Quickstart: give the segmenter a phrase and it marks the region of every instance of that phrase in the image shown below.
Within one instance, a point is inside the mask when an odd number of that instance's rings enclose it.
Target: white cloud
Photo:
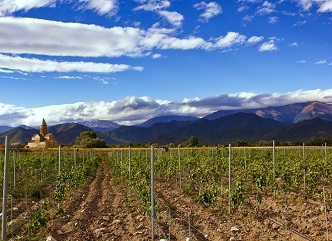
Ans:
[[[56,0],[1,0],[0,3],[0,17],[2,16],[6,16],[10,15],[15,12],[22,10],[24,11],[28,11],[34,8],[47,7],[54,7],[56,2]]]
[[[142,4],[134,9],[134,10],[138,10],[153,11],[169,8],[171,4],[170,1],[166,0],[140,0],[137,2],[139,2]]]
[[[265,42],[259,46],[259,51],[262,52],[269,51],[273,51],[278,50],[278,49],[276,45],[274,40],[272,39],[270,40],[266,42]]]
[[[300,60],[295,62],[298,63],[303,64],[307,62],[304,60]]]
[[[321,4],[319,9],[318,12],[332,12],[332,0],[325,0],[325,2],[324,0],[322,4]]]
[[[238,2],[247,3],[259,3],[263,1],[264,0],[238,0]]]
[[[99,15],[115,15],[118,10],[118,1],[116,0],[79,0],[79,2],[83,4],[82,7],[83,8],[92,10],[96,11]]]
[[[183,50],[198,49],[209,49],[212,45],[212,44],[205,41],[204,39],[191,36],[185,39],[180,39],[173,37],[166,38],[161,40],[158,47],[162,49],[179,49]]]
[[[177,33],[175,29],[160,28],[158,23],[146,30],[130,27],[117,27],[107,28],[99,26],[76,23],[67,23],[38,19],[24,18],[2,17],[0,20],[0,53],[4,53],[17,55],[28,54],[50,56],[102,57],[118,57],[122,56],[137,57],[150,55],[153,50],[164,49],[170,49],[185,50],[196,49],[209,50],[221,48],[227,48],[237,44],[243,44],[246,40],[246,36],[236,32],[228,32],[225,36],[221,36],[207,41],[200,37],[190,36],[182,38],[174,37]],[[2,64],[0,68],[18,69],[18,70],[35,72],[52,71],[58,67],[59,72],[88,70],[88,72],[110,72],[126,70],[132,68],[126,65],[107,64],[86,62],[68,62],[44,61],[33,58],[29,58],[11,57],[14,62],[4,61],[10,57],[1,54]],[[135,70],[141,70],[142,67],[131,67]],[[65,62],[69,66],[64,66]],[[17,62],[21,59],[22,63]],[[250,41],[254,41],[253,37]],[[21,67],[17,67],[20,63]]]
[[[221,12],[222,14],[222,7],[216,2],[211,2],[207,3],[204,1],[202,2],[200,2],[193,5],[194,7],[195,8],[199,10],[203,10],[205,11],[201,14],[200,15],[201,20],[206,22],[210,20],[211,18],[220,14]]]
[[[54,56],[69,56],[92,57],[114,57],[125,56],[136,57],[145,55],[150,50],[159,48],[166,49],[168,45],[172,49],[184,49],[201,48],[206,49],[206,45],[212,45],[213,43],[208,42],[201,38],[191,37],[181,39],[173,37],[174,29],[159,28],[155,26],[147,30],[141,30],[137,28],[129,27],[120,27],[106,28],[94,25],[88,25],[77,23],[67,23],[27,18],[19,18],[5,17],[0,19],[0,24],[3,28],[0,28],[0,52],[4,53],[19,54],[32,54]],[[190,44],[187,46],[182,43],[191,43],[196,42],[196,44]],[[173,41],[174,39],[175,43],[169,43]]]
[[[11,70],[1,69],[0,67],[0,73],[13,73],[15,72]]]
[[[263,40],[265,38],[262,36],[253,36],[251,37],[246,41],[250,44],[254,44],[259,42]]]
[[[264,1],[262,6],[258,9],[257,13],[261,15],[270,14],[274,12],[275,12],[276,4],[271,3],[267,1]]]
[[[268,8],[275,8],[276,6],[276,4],[271,3],[268,1],[264,1],[263,3],[263,7]]]
[[[240,6],[237,10],[238,12],[242,12],[249,9],[248,8],[247,6]]]
[[[247,15],[242,19],[247,22],[253,21],[251,20],[255,17],[252,15]]]
[[[312,6],[314,1],[312,0],[298,0],[298,4],[304,9],[302,10],[308,11]]]
[[[317,12],[332,12],[332,0],[297,0],[299,5],[301,6],[303,10],[308,11],[314,6],[316,5],[318,8]]]
[[[298,43],[296,42],[294,42],[288,45],[291,47],[298,47]]]
[[[276,24],[278,21],[278,17],[274,16],[273,17],[269,17],[269,23],[274,24]]]
[[[8,125],[17,126],[22,124],[30,126],[34,126],[39,125],[42,118],[45,118],[49,124],[54,124],[66,122],[71,122],[96,119],[103,120],[110,120],[129,125],[141,123],[150,118],[157,116],[174,114],[177,115],[193,115],[198,117],[202,117],[215,111],[222,109],[229,110],[257,108],[261,108],[273,106],[278,106],[296,103],[312,101],[320,101],[330,103],[332,102],[332,89],[323,90],[317,89],[315,90],[298,90],[293,92],[265,94],[249,92],[242,92],[230,94],[223,94],[216,96],[203,99],[196,98],[192,99],[186,99],[181,102],[174,102],[166,100],[155,100],[146,96],[140,97],[130,96],[120,100],[108,102],[107,101],[91,102],[80,102],[69,104],[46,106],[35,108],[26,108],[0,103],[0,125]]]
[[[94,77],[93,78],[93,79],[99,81],[101,84],[108,85],[110,81],[110,78],[106,77],[107,78],[103,78],[101,77],[96,76]]]
[[[46,55],[55,56],[71,56],[98,57],[102,56],[113,57],[124,55],[130,56],[135,55],[140,55],[144,50],[144,46],[140,46],[139,42],[144,36],[145,32],[139,29],[130,27],[124,28],[120,27],[106,28],[94,25],[88,25],[77,23],[67,23],[52,21],[38,19],[4,17],[0,19],[0,29],[0,52],[7,53],[21,54],[21,53]]]
[[[23,10],[24,11],[28,11],[34,8],[49,7],[55,7],[57,0],[2,0],[0,3],[0,16],[8,16],[15,12]],[[78,7],[84,9],[88,9],[92,10],[96,12],[100,15],[112,15],[116,13],[118,9],[118,0],[80,0],[78,2],[82,4]],[[72,0],[68,0],[67,3],[72,2],[76,3],[77,1]],[[62,1],[59,1],[58,4],[62,4]]]
[[[227,36],[223,36],[217,39],[217,42],[215,43],[215,47],[219,47],[223,48],[230,47],[233,45],[237,44],[241,44],[245,42],[246,38],[246,36],[238,33],[236,32],[229,32],[225,35]]]
[[[152,57],[154,59],[156,59],[161,58],[161,54],[153,54]]]
[[[247,10],[252,6],[253,6],[257,4],[261,4],[262,5],[257,8],[257,14],[263,15],[268,14],[270,14],[274,12],[282,13],[282,14],[295,16],[297,14],[293,13],[284,11],[278,11],[277,6],[286,1],[283,0],[275,1],[268,2],[270,1],[264,0],[266,1],[260,0],[239,0],[237,1],[241,3],[241,5],[238,9],[239,13],[240,12]],[[292,0],[288,2],[293,2],[298,6],[304,11],[310,13],[311,9],[316,8],[317,13],[318,12],[332,12],[332,0]],[[303,16],[301,12],[300,14],[302,16]]]
[[[327,64],[327,61],[325,60],[320,60],[316,62],[314,63],[316,64]]]
[[[59,76],[54,78],[61,79],[82,79],[82,77],[78,76],[69,76],[65,75],[67,76]]]
[[[168,8],[169,8],[171,4],[170,1],[166,0],[139,0],[139,2],[143,5],[138,6],[133,10],[142,10],[155,12],[165,18],[168,22],[177,27],[181,25],[184,19],[183,15],[177,12],[164,10]]]
[[[128,70],[133,70],[140,71],[144,68],[138,66],[132,67],[128,65],[122,64],[108,64],[104,63],[84,62],[60,62],[48,60],[42,60],[34,58],[24,58],[15,56],[15,57],[0,54],[0,68],[4,68],[12,70],[17,70],[29,72],[84,72],[101,73],[105,73],[122,72]]]
[[[15,77],[9,76],[1,76],[1,78],[9,79],[18,80],[26,80],[26,78]]]
[[[176,26],[180,26],[182,23],[182,22],[184,19],[183,15],[180,14],[176,12],[172,12],[163,10],[164,11],[158,11],[159,14],[167,19],[172,25]]]
[[[300,21],[296,23],[292,26],[298,27],[301,26],[302,26],[308,22],[306,21]]]

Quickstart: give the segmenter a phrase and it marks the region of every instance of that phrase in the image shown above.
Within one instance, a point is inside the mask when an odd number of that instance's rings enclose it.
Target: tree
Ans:
[[[133,146],[132,142],[128,141],[127,141],[123,143],[123,146],[126,147],[133,147]]]
[[[182,143],[182,146],[193,147],[197,146],[198,144],[198,138],[195,136],[191,136],[186,142]]]
[[[107,147],[106,141],[97,137],[96,132],[87,131],[85,132],[80,133],[80,136],[76,138],[76,142],[75,145],[80,147],[89,148],[103,148]]]
[[[310,140],[309,140],[307,145],[317,146],[324,145],[326,143],[327,145],[331,145],[332,144],[332,140],[327,138],[319,137],[311,137]]]
[[[248,143],[246,141],[242,140],[238,140],[235,142],[235,146],[239,147],[243,147],[248,145]]]

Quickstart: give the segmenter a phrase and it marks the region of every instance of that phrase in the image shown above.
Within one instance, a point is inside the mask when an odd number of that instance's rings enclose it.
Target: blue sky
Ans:
[[[0,0],[0,125],[38,125],[43,117],[50,123],[72,122],[97,119],[110,120],[122,124],[137,124],[155,116],[172,114],[179,115],[191,115],[200,117],[220,109],[235,109],[273,106],[315,100],[332,103],[332,0],[282,0],[278,1],[250,0],[218,1],[156,0]]]

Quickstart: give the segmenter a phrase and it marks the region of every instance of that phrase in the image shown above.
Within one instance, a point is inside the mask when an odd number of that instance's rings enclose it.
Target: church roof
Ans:
[[[42,125],[47,125],[45,119],[43,117]]]

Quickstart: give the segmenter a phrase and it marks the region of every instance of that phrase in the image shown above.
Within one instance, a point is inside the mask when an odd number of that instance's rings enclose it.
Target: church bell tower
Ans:
[[[48,133],[48,130],[46,122],[44,118],[43,119],[42,124],[40,126],[40,134],[44,136]]]

